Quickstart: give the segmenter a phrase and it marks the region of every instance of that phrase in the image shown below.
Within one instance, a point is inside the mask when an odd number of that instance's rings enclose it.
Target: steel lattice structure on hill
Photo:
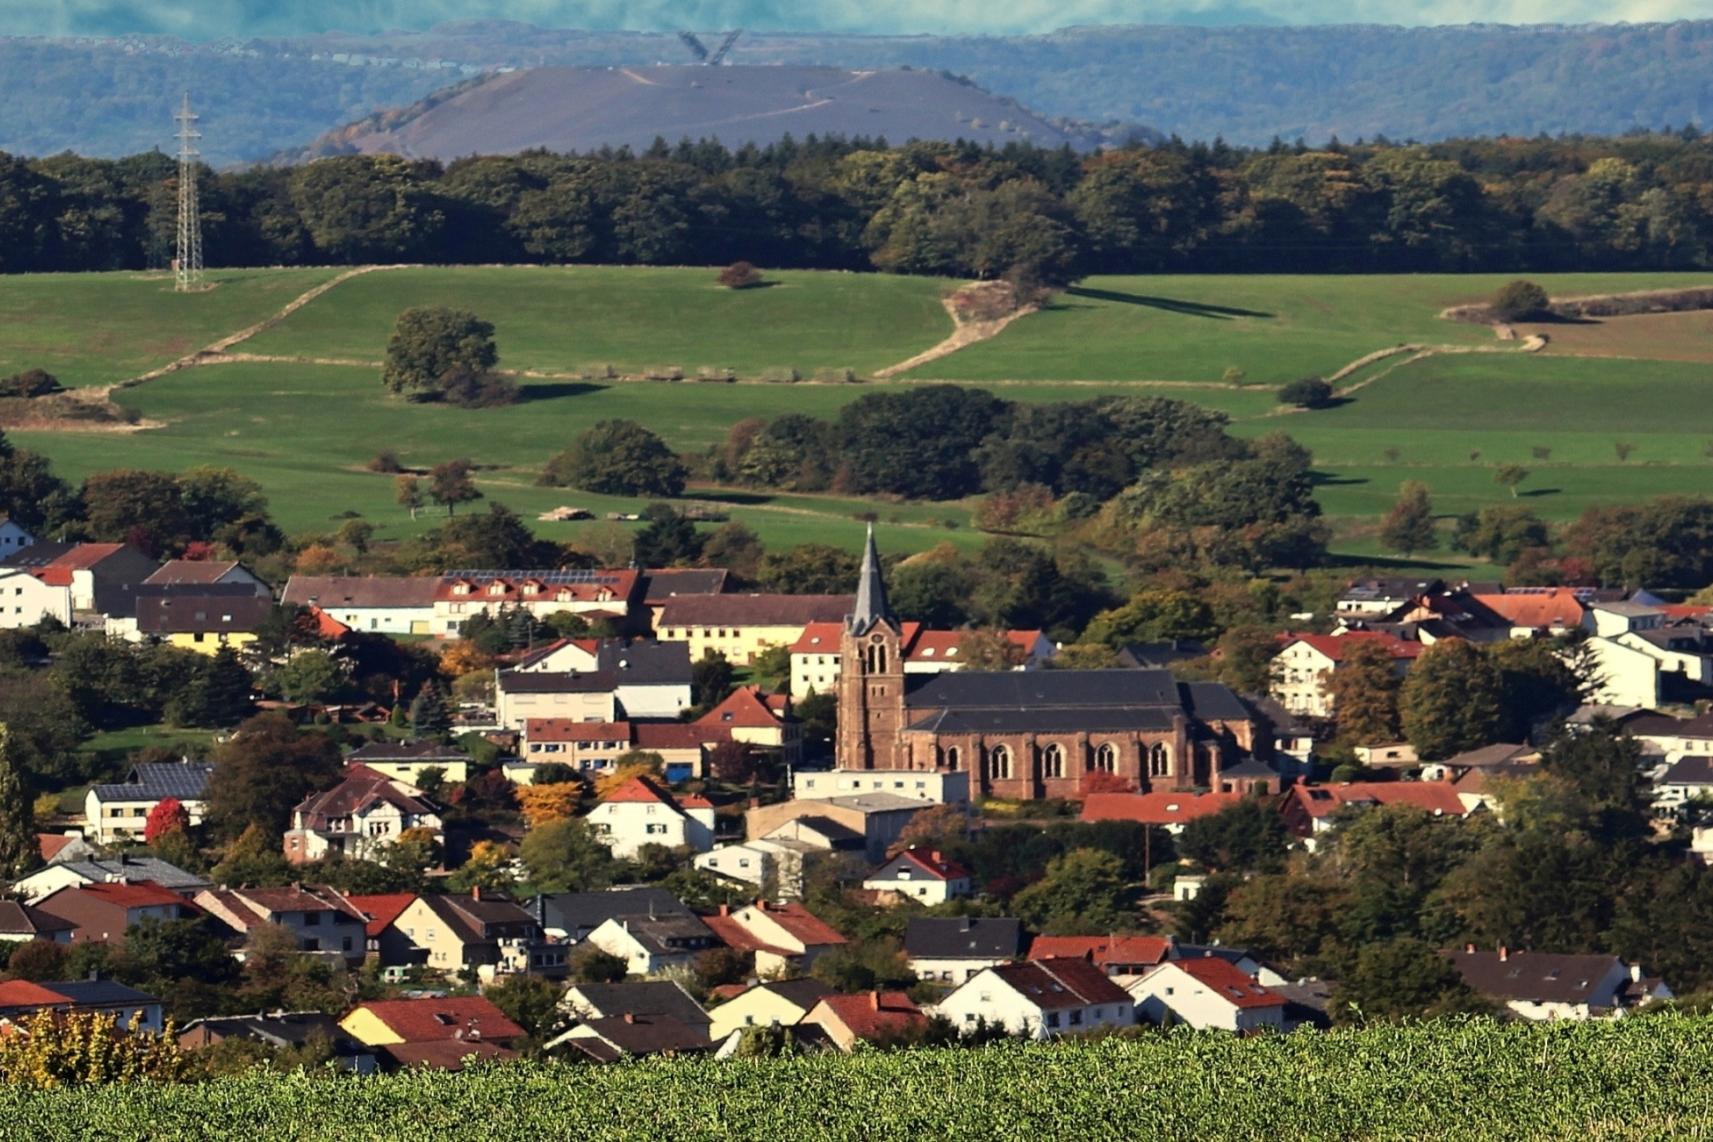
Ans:
[[[196,143],[202,136],[195,126],[199,117],[192,112],[189,95],[185,92],[180,112],[175,117],[179,125],[178,135],[179,145],[177,244],[174,265],[176,290],[183,292],[205,288],[197,181],[197,166],[200,155]]]

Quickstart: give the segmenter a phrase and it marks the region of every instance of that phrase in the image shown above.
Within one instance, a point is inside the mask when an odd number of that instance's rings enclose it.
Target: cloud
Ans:
[[[1713,16],[1713,0],[1235,0],[1165,0],[1159,3],[1112,0],[828,0],[813,5],[799,0],[293,0],[0,0],[0,33],[45,35],[170,34],[199,38],[264,35],[299,35],[335,30],[370,32],[392,28],[422,29],[449,20],[503,18],[554,27],[664,31],[683,27],[878,33],[1037,33],[1075,24],[1197,23],[1282,23],[1305,24],[1356,22],[1407,24],[1657,21]]]

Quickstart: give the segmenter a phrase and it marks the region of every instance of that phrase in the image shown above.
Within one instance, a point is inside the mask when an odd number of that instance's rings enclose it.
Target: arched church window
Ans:
[[[988,754],[988,778],[993,779],[1009,779],[1012,775],[1012,756],[1010,750],[1005,745],[999,745],[991,748]]]
[[[1170,751],[1164,743],[1154,743],[1149,752],[1149,773],[1151,777],[1164,777],[1170,775]]]
[[[1109,773],[1115,773],[1118,767],[1119,756],[1117,747],[1111,743],[1103,743],[1096,749],[1094,757],[1095,769]]]
[[[1043,778],[1061,778],[1065,776],[1066,753],[1062,746],[1057,743],[1053,743],[1046,746],[1041,752],[1041,770]]]

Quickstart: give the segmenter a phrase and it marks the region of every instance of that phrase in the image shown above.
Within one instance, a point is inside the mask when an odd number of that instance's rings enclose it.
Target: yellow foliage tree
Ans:
[[[613,770],[597,779],[596,786],[597,799],[603,798],[633,778],[638,776],[659,779],[664,771],[664,759],[658,752],[633,750],[616,758]]]
[[[481,671],[491,670],[495,663],[494,656],[468,641],[459,641],[452,644],[440,657],[440,666],[442,671],[449,676],[456,678]]]
[[[549,822],[568,818],[574,815],[580,804],[584,788],[578,781],[522,785],[517,788],[516,795],[521,813],[527,824],[532,829]]]
[[[333,548],[323,543],[311,543],[300,552],[296,562],[296,571],[300,574],[312,576],[330,574],[342,565],[341,555]]]
[[[113,1016],[90,1013],[56,1013],[42,1010],[14,1023],[9,1033],[0,1036],[0,1083],[42,1089],[92,1084],[145,1081],[175,1082],[187,1079],[190,1067],[177,1042],[176,1031],[170,1024],[161,1035],[120,1027]]]

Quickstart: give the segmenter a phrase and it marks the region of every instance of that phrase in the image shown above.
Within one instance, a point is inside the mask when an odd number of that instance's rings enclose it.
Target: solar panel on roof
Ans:
[[[441,576],[442,581],[457,579],[533,579],[543,583],[559,585],[612,582],[620,577],[620,572],[605,570],[573,569],[547,570],[515,570],[466,569],[450,571]]]

